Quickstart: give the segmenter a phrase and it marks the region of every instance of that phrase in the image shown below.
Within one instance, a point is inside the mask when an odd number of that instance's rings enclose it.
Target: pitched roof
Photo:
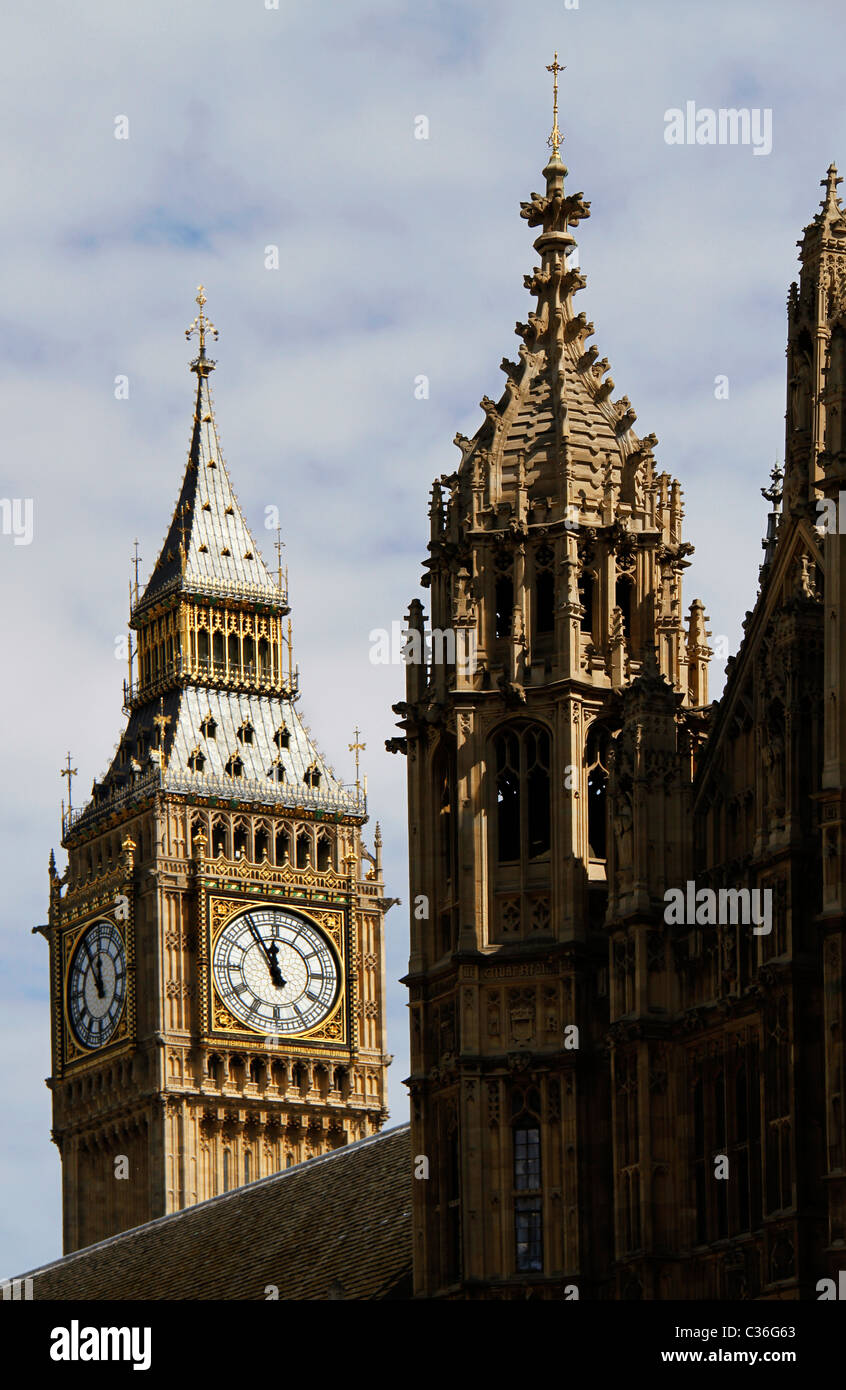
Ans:
[[[293,701],[271,694],[188,686],[168,692],[161,700],[161,710],[168,719],[165,735],[165,773],[160,783],[167,789],[197,796],[226,796],[278,806],[304,807],[309,810],[364,816],[365,797],[339,780],[317,748],[304,725]],[[158,762],[158,738],[154,720],[160,707],[151,702],[134,710],[109,769],[100,785],[104,794],[133,786],[132,761],[149,773]],[[240,772],[233,776],[232,759],[240,760]],[[193,756],[200,753],[202,761],[198,763]]]
[[[249,528],[229,478],[218,437],[208,376],[215,364],[202,353],[191,366],[198,378],[191,442],[185,474],[170,526],[153,572],[140,601],[141,606],[164,591],[177,587],[194,592],[262,599],[278,604],[283,597],[276,581],[269,572]],[[181,551],[184,543],[185,564],[183,570]]]
[[[22,1276],[32,1279],[35,1300],[266,1300],[269,1285],[278,1290],[279,1300],[367,1300],[410,1297],[411,1245],[411,1158],[408,1125],[400,1126],[103,1241]]]

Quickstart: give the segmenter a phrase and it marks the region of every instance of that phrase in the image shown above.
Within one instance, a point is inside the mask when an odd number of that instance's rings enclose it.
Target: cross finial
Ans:
[[[277,526],[276,531],[277,539],[274,545],[277,553],[278,561],[278,568],[277,583],[280,590],[282,589],[282,576],[281,551],[285,544],[281,538],[281,527]]]
[[[68,751],[66,766],[60,770],[60,776],[68,778],[68,811],[72,811],[72,777],[78,774],[76,769],[71,767],[71,756]]]
[[[354,731],[354,742],[349,745],[349,751],[354,751],[355,755],[356,778],[355,785],[358,790],[360,787],[360,752],[365,751],[367,744],[360,742],[361,734],[360,730],[357,725]]]
[[[553,126],[551,134],[547,142],[551,149],[553,158],[558,158],[562,139],[558,124],[558,73],[565,70],[565,66],[558,64],[557,50],[554,54],[553,64],[547,66],[547,71],[553,72]]]
[[[137,606],[139,594],[139,567],[141,563],[141,558],[139,552],[139,542],[137,538],[134,541],[134,555],[132,559],[134,566],[135,573],[134,590],[134,601]]]
[[[200,311],[193,321],[189,328],[185,330],[186,339],[190,339],[193,333],[197,332],[199,343],[199,354],[198,361],[205,361],[205,339],[208,332],[216,341],[218,337],[218,331],[211,321],[204,315],[204,309],[206,298],[203,285],[199,285],[195,302],[198,304]]]

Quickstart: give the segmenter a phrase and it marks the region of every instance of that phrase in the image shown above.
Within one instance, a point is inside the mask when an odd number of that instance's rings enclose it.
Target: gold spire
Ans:
[[[285,545],[281,538],[281,527],[278,525],[276,529],[277,539],[273,546],[277,552],[277,585],[280,591],[283,589],[281,555],[282,550]]]
[[[354,751],[355,755],[355,761],[356,777],[355,784],[357,791],[360,787],[360,762],[359,764],[360,753],[366,749],[366,744],[360,741],[361,737],[361,732],[357,725],[354,731],[354,742],[349,745],[349,751]]]
[[[214,340],[218,339],[218,331],[212,322],[204,315],[204,306],[206,302],[204,287],[201,283],[197,288],[197,294],[195,302],[198,304],[200,311],[193,321],[189,328],[185,330],[186,339],[190,339],[193,333],[197,332],[199,343],[199,351],[197,362],[206,362],[205,345],[206,333],[210,333]]]
[[[558,125],[558,73],[565,70],[564,66],[558,64],[557,51],[555,51],[553,65],[547,65],[547,71],[553,72],[553,126],[551,134],[547,142],[552,151],[552,159],[558,159],[562,137]]]
[[[73,776],[78,775],[77,769],[71,767],[71,756],[68,751],[66,766],[60,770],[60,776],[68,778],[68,811],[72,811],[72,799],[71,780]]]
[[[134,542],[134,556],[131,558],[134,565],[135,574],[134,589],[134,601],[132,595],[132,590],[130,590],[130,608],[133,604],[137,605],[139,597],[139,568],[142,561],[139,552],[139,543],[137,537]]]

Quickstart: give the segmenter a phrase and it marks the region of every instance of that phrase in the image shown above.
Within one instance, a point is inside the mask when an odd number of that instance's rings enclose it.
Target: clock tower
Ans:
[[[370,853],[361,839],[367,807],[358,776],[353,787],[340,784],[300,719],[286,583],[266,568],[238,503],[220,448],[212,405],[206,339],[217,333],[205,315],[202,286],[197,301],[196,401],[187,467],[168,534],[145,590],[135,581],[130,617],[132,634],[124,706],[128,721],[111,765],[82,809],[68,809],[62,818],[67,867],[61,877],[51,853],[49,924],[39,929],[50,945],[53,1135],[62,1157],[64,1250],[71,1251],[374,1133],[386,1119],[383,916],[386,909],[378,825]]]

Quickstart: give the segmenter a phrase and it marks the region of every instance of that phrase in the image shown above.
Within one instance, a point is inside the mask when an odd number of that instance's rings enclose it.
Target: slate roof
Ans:
[[[278,605],[282,597],[275,578],[271,577],[248,526],[229,477],[220,446],[207,371],[199,373],[188,462],[173,517],[158,559],[140,602],[140,607],[169,588],[178,587],[194,592],[264,598]],[[184,529],[186,564],[180,581],[180,546]],[[214,364],[203,359],[208,369]]]
[[[365,800],[338,780],[310,738],[293,701],[273,695],[188,686],[165,694],[162,703],[164,715],[171,719],[165,733],[165,788],[198,796],[227,796],[279,805],[298,805],[312,809],[364,815]],[[131,784],[130,760],[134,758],[145,773],[154,769],[148,752],[139,753],[141,742],[147,751],[159,742],[153,720],[160,706],[152,703],[134,710],[120,742],[118,753],[100,786],[111,793]],[[238,778],[225,770],[232,755],[239,757],[244,771]],[[205,759],[201,771],[192,771],[188,760],[197,749]],[[320,773],[317,787],[305,784],[305,773],[312,766]],[[215,726],[213,738],[202,731],[209,715]],[[275,737],[284,728],[288,734],[287,746],[280,746]],[[275,774],[277,764],[285,773],[281,782]],[[247,742],[245,725],[253,732]]]
[[[32,1279],[34,1300],[266,1300],[268,1285],[277,1287],[279,1300],[379,1300],[411,1297],[411,1159],[409,1126],[405,1124],[118,1235],[18,1277]]]

